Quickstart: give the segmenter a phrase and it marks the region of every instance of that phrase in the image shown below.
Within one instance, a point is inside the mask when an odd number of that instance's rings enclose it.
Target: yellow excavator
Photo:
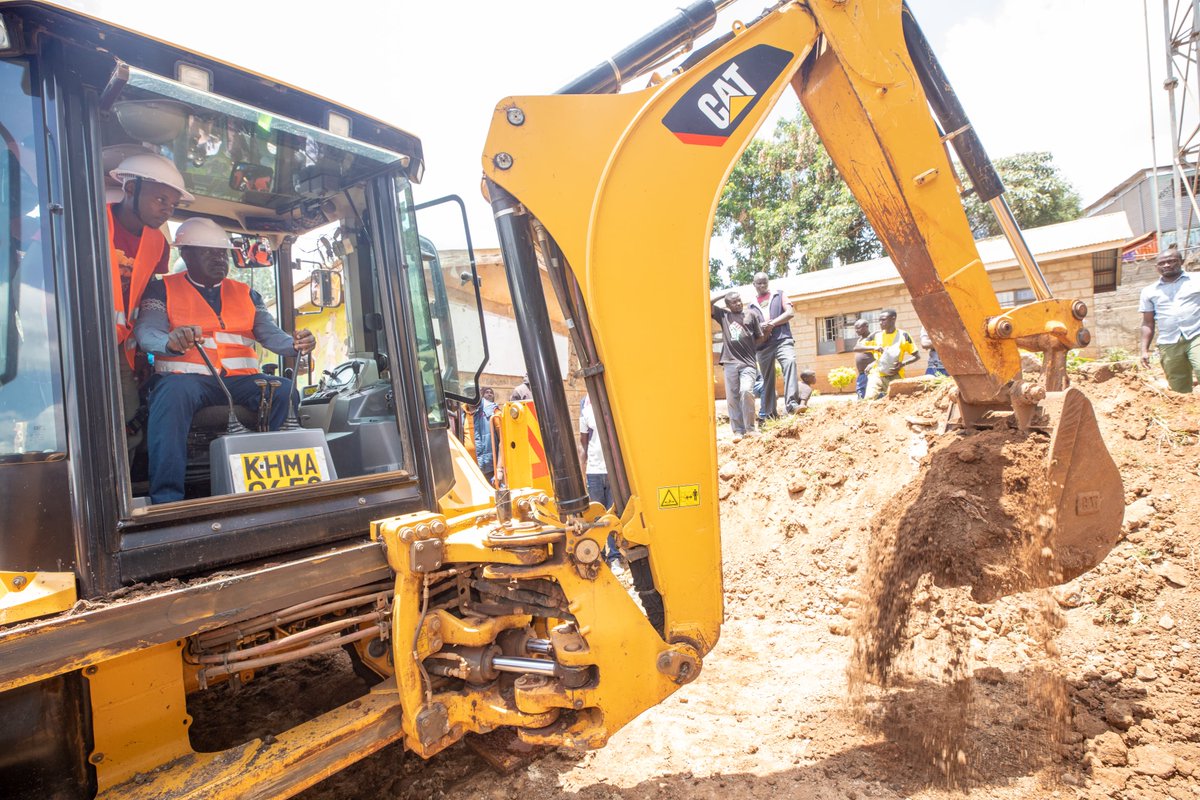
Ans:
[[[1003,188],[914,18],[900,0],[787,0],[701,44],[726,0],[701,0],[551,96],[507,98],[496,106],[482,160],[534,402],[550,488],[491,487],[447,428],[447,398],[473,404],[487,353],[476,275],[442,262],[444,250],[419,234],[424,213],[462,213],[461,200],[413,201],[425,165],[418,138],[331,101],[76,12],[39,2],[0,3],[0,202],[9,230],[0,268],[0,777],[5,794],[60,798],[261,798],[290,796],[393,741],[426,758],[471,734],[506,733],[530,744],[598,748],[623,725],[699,675],[723,618],[706,253],[717,196],[740,153],[785,90],[793,89],[910,289],[917,312],[956,383],[954,426],[1009,427],[1051,439],[1043,501],[1053,525],[1027,586],[1055,585],[1095,566],[1118,538],[1123,512],[1122,484],[1085,396],[1066,385],[1066,351],[1088,344],[1084,304],[1052,296],[1004,201]],[[185,499],[156,505],[148,500],[142,405],[121,395],[105,208],[115,165],[144,151],[173,159],[195,199],[168,226],[196,216],[218,222],[245,254],[232,276],[255,287],[287,331],[341,308],[346,331],[330,329],[307,365],[279,359],[277,372],[310,377],[290,431],[248,434],[237,426],[247,409],[215,405],[192,420]],[[351,701],[264,736],[251,726],[215,750],[198,747],[196,699],[261,680],[286,680],[293,662],[343,649],[372,685]],[[588,503],[542,287],[543,270],[564,311],[594,407],[615,495],[612,509]],[[973,192],[995,209],[1038,299],[1015,309],[1000,308],[969,230],[948,148],[955,150]],[[611,533],[631,562],[632,592],[605,566],[601,551]],[[1017,347],[1044,352],[1043,384],[1024,380]]]

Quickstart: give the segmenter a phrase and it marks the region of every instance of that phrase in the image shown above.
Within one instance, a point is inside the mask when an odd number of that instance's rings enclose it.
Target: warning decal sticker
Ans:
[[[682,485],[659,487],[657,491],[659,509],[670,509],[699,506],[700,500],[699,484]]]

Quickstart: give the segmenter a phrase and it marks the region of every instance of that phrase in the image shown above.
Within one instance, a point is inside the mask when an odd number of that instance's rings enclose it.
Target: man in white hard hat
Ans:
[[[254,380],[264,379],[254,347],[255,341],[270,351],[290,358],[313,350],[317,341],[309,330],[298,330],[293,337],[278,327],[266,308],[260,295],[245,284],[227,277],[232,244],[223,229],[210,219],[193,218],[180,225],[174,238],[187,269],[150,284],[143,295],[134,331],[139,348],[154,355],[155,377],[151,386],[149,402],[149,442],[150,500],[155,504],[184,499],[187,436],[194,414],[202,407],[225,404],[221,389],[197,349],[203,347],[237,404],[257,408],[261,393]],[[281,382],[268,424],[277,431],[286,419],[292,382],[274,377]]]
[[[145,358],[138,361],[135,339],[132,335],[134,320],[143,292],[154,275],[167,273],[170,246],[160,229],[167,221],[180,203],[195,200],[186,190],[182,175],[170,160],[162,156],[147,152],[125,158],[109,175],[122,184],[122,199],[107,207],[116,336],[122,352],[121,383],[128,445],[131,449],[140,441],[141,427],[133,418],[140,405],[138,373],[145,370]]]

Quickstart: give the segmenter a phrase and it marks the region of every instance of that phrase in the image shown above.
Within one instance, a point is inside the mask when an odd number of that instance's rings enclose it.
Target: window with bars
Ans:
[[[1093,292],[1098,293],[1115,291],[1119,281],[1119,253],[1116,249],[1094,253],[1092,257],[1093,279]]]
[[[872,331],[877,329],[881,308],[821,318],[817,319],[817,355],[826,355],[849,351],[854,347],[858,338],[854,331],[854,324],[859,318],[867,321]]]
[[[1031,302],[1035,299],[1034,290],[1027,288],[998,292],[997,291],[996,295],[1002,308],[1010,308],[1019,305]]]

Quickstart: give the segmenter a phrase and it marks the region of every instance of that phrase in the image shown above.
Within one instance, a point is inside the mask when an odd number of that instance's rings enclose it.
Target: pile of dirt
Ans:
[[[936,436],[934,423],[948,410],[948,386],[878,404],[828,403],[735,445],[722,427],[718,444],[726,613],[721,642],[706,659],[700,678],[626,726],[600,752],[559,752],[512,776],[495,776],[467,748],[454,748],[427,762],[397,758],[393,748],[306,792],[306,798],[405,796],[465,798],[577,797],[582,798],[880,798],[1179,798],[1200,796],[1200,683],[1196,681],[1200,626],[1195,554],[1200,546],[1200,401],[1164,393],[1133,371],[1108,370],[1080,380],[1125,483],[1127,510],[1123,539],[1097,568],[1058,588],[1007,594],[1040,554],[1037,494],[1047,442],[1006,432]]]

